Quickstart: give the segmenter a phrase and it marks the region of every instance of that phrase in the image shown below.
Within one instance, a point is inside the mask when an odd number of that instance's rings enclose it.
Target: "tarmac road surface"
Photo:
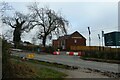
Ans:
[[[110,63],[100,62],[90,61],[86,61],[81,59],[77,56],[62,55],[45,55],[35,54],[35,55],[34,59],[43,61],[52,62],[63,64],[71,66],[74,66],[83,68],[87,68],[99,70],[103,72],[109,72],[120,73],[118,69],[119,65],[117,64]],[[13,54],[16,55],[18,56],[20,54],[18,52]],[[22,54],[24,54],[23,52]]]

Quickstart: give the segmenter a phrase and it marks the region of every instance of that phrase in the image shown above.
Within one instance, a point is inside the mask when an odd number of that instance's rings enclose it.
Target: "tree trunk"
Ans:
[[[16,48],[19,44],[21,40],[21,33],[19,28],[18,30],[17,26],[14,31],[13,36],[14,47]]]
[[[46,44],[46,37],[47,36],[43,37],[43,39],[42,43],[45,48]]]

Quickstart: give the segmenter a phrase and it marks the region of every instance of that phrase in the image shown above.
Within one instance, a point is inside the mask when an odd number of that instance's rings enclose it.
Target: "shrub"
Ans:
[[[114,52],[106,51],[85,51],[85,55],[83,57],[97,58],[101,59],[105,59],[108,60],[106,59],[111,60],[120,60],[120,56],[119,58],[120,54],[118,52]]]
[[[34,45],[29,45],[25,46],[23,45],[19,45],[19,47],[17,48],[29,51],[37,52],[37,50],[39,47],[40,46]]]
[[[8,44],[6,40],[2,39],[2,63],[4,64],[8,63],[10,56],[10,44]]]
[[[53,47],[49,46],[47,47],[45,47],[45,52],[50,53],[52,54],[55,50]]]
[[[10,65],[10,44],[8,44],[6,40],[2,39],[2,78],[4,78],[6,74],[10,73],[9,72],[8,70]]]

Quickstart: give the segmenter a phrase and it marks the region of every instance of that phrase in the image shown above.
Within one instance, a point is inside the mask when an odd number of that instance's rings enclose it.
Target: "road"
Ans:
[[[34,59],[43,61],[52,62],[63,64],[73,66],[84,68],[87,68],[99,70],[103,72],[107,72],[105,71],[109,72],[120,73],[118,69],[119,65],[118,67],[118,64],[109,63],[101,62],[90,61],[86,61],[81,59],[77,56],[62,55],[45,55],[35,54],[35,55]],[[14,55],[19,55],[18,51],[17,53],[14,53]],[[22,53],[20,54],[24,54],[26,53]]]

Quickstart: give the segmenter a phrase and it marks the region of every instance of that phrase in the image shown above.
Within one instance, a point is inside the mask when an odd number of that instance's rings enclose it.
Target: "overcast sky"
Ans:
[[[41,2],[39,3],[41,7],[48,6],[52,9],[56,11],[56,12],[60,11],[65,18],[69,21],[70,25],[69,29],[68,30],[68,34],[70,34],[74,32],[75,31],[81,32],[79,33],[82,34],[87,40],[87,46],[88,44],[88,31],[87,27],[89,26],[91,31],[91,40],[92,38],[91,45],[93,46],[97,46],[99,45],[98,34],[100,34],[100,37],[102,33],[101,32],[102,30],[106,33],[114,31],[118,31],[118,2],[43,2],[45,3]],[[26,6],[31,3],[27,2],[10,2],[10,6],[11,4],[15,10],[21,11],[23,12],[27,12],[27,10]],[[22,40],[28,40],[26,41],[30,40],[34,32],[31,33],[27,36],[23,37]]]

